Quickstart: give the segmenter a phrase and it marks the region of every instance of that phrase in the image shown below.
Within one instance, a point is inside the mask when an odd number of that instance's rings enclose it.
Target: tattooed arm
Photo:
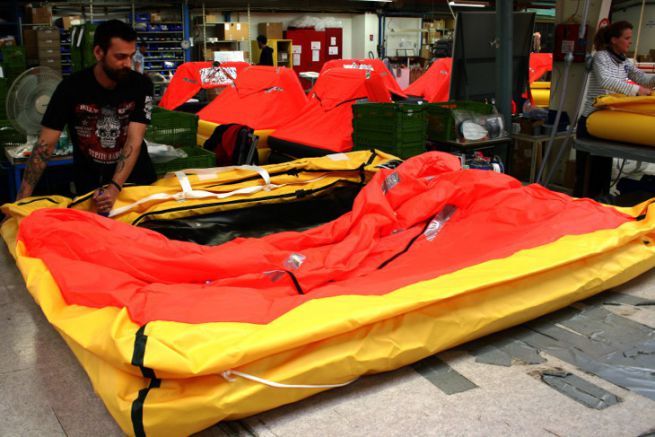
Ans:
[[[109,212],[113,206],[120,190],[118,189],[123,185],[130,175],[135,165],[138,158],[147,126],[145,124],[136,122],[130,122],[128,129],[127,138],[117,162],[115,171],[111,183],[104,189],[94,197],[96,202],[96,207],[99,212]]]
[[[130,122],[128,129],[126,142],[122,149],[121,154],[117,162],[113,180],[117,183],[122,186],[132,172],[138,158],[147,126],[145,124],[136,122]]]
[[[37,143],[34,146],[30,157],[26,166],[21,186],[17,196],[17,200],[31,196],[35,187],[40,179],[55,148],[60,136],[61,131],[51,129],[46,127],[42,127]]]

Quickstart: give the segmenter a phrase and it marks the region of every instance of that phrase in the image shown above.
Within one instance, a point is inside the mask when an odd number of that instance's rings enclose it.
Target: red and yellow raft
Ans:
[[[352,210],[335,220],[303,232],[284,232],[257,239],[239,239],[214,247],[169,240],[152,231],[71,208],[37,208],[25,216],[29,204],[4,206],[4,210],[24,219],[7,222],[1,229],[32,294],[81,362],[107,408],[126,433],[138,435],[186,435],[223,420],[245,417],[352,381],[361,375],[395,369],[469,340],[530,320],[633,278],[654,266],[655,213],[648,203],[626,209],[608,207],[587,199],[574,199],[536,185],[523,186],[508,175],[459,168],[458,159],[435,151],[412,158],[393,170],[387,157],[359,152],[342,161],[371,179],[354,201]],[[312,173],[337,161],[304,160],[302,167],[313,166]],[[234,183],[240,186],[262,185],[258,178]],[[229,171],[215,176],[219,179],[232,177]],[[135,202],[120,199],[123,207]],[[266,191],[254,190],[254,197]]]

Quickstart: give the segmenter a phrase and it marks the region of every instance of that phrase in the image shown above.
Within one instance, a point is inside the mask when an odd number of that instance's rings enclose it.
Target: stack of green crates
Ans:
[[[354,150],[362,150],[376,148],[404,159],[427,151],[425,146],[427,121],[424,109],[426,105],[399,103],[364,103],[353,105],[353,136]]]
[[[155,164],[155,170],[159,176],[169,172],[190,168],[206,168],[215,166],[215,156],[212,152],[196,146],[196,142],[198,123],[198,116],[190,113],[172,111],[157,107],[153,110],[151,123],[146,131],[145,138],[149,141],[160,144],[171,145],[182,150],[187,154],[187,158],[180,158],[164,163]]]
[[[492,114],[494,107],[493,105],[480,102],[468,101],[449,101],[451,102],[433,103],[426,105],[427,125],[427,136],[430,141],[455,141],[458,136],[456,130],[456,124],[453,110],[466,111],[473,113],[485,115]]]
[[[5,46],[0,49],[0,54],[2,58],[2,67],[4,76],[8,81],[9,86],[20,74],[26,70],[26,58],[24,48],[16,46]]]

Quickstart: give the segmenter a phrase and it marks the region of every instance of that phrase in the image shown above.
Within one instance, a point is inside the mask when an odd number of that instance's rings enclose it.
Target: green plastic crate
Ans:
[[[198,123],[199,116],[189,113],[172,111],[157,107],[153,109],[151,124],[146,131],[145,138],[150,141],[161,144],[171,145],[175,147],[189,147],[196,146]]]
[[[429,140],[436,141],[452,141],[457,138],[456,125],[453,110],[460,110],[487,115],[491,114],[494,108],[493,105],[471,101],[451,101],[440,103],[431,103],[426,105],[427,123],[427,136]]]
[[[410,157],[425,151],[426,128],[427,124],[423,105],[394,103],[368,103],[353,105],[353,136],[354,150],[359,150],[376,148],[403,158]]]
[[[215,153],[197,146],[190,146],[188,147],[181,147],[181,149],[189,155],[185,158],[178,158],[165,163],[153,164],[158,177],[167,173],[185,169],[196,168],[210,168],[216,166],[216,162]]]

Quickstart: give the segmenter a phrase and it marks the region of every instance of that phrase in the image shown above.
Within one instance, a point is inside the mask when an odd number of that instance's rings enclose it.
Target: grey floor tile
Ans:
[[[47,397],[43,395],[44,374],[35,369],[26,369],[13,372],[0,374],[0,418],[0,436],[62,436],[66,435],[56,415],[53,410]]]

